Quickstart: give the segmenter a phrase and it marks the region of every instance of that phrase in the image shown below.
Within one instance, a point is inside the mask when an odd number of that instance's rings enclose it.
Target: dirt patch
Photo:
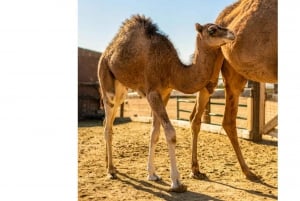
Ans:
[[[198,146],[198,157],[201,171],[207,174],[210,180],[197,180],[189,178],[191,158],[191,135],[189,129],[175,127],[177,134],[177,143],[176,150],[177,164],[182,178],[182,182],[188,186],[188,192],[180,194],[167,192],[170,184],[169,161],[166,140],[162,130],[159,142],[157,146],[155,162],[156,166],[156,173],[161,176],[163,180],[158,182],[148,181],[146,167],[148,154],[149,132],[152,124],[134,122],[130,122],[125,119],[114,126],[113,145],[113,160],[118,172],[118,179],[109,181],[106,177],[105,148],[105,144],[103,132],[103,127],[101,123],[93,121],[79,123],[78,134],[78,201],[97,200],[114,200],[118,201],[123,200],[277,200],[278,193],[277,176],[278,171],[277,166],[277,142],[264,140],[262,143],[255,143],[246,140],[240,139],[241,148],[247,163],[254,172],[262,177],[262,181],[257,183],[247,180],[242,173],[234,152],[227,136],[203,132],[199,135]]]

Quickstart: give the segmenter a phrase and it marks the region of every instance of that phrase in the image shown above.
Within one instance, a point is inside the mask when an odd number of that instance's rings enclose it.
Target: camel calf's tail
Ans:
[[[108,66],[107,61],[104,57],[101,57],[99,61],[98,68],[98,80],[100,85],[100,89],[103,99],[104,102],[111,107],[115,106],[114,105],[114,98],[113,98],[115,94],[115,80],[114,76],[110,70]]]

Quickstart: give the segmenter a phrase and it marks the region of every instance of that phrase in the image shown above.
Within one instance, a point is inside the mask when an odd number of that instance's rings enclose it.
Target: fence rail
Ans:
[[[237,120],[246,121],[246,126],[241,127],[237,126],[238,129],[245,129],[249,131],[249,138],[255,141],[260,141],[262,138],[262,134],[267,131],[269,132],[276,127],[278,123],[277,119],[277,115],[270,120],[270,122],[265,122],[265,102],[269,92],[266,92],[264,84],[254,82],[250,82],[248,86],[244,90],[240,97],[246,97],[246,103],[239,103],[238,108],[245,108],[246,112],[246,116],[237,115]],[[215,122],[210,119],[213,117],[220,118],[224,117],[223,113],[216,112],[212,112],[212,107],[225,106],[225,94],[224,89],[216,89],[215,93],[211,96],[207,105],[204,116],[203,121],[205,123],[213,125],[221,126],[221,123]],[[180,108],[182,103],[195,103],[196,96],[186,95],[181,94],[177,96],[177,120],[189,120],[187,119],[181,118],[181,113],[190,113],[193,111]],[[214,101],[217,99],[224,99],[224,102]],[[276,94],[277,84],[274,88]],[[277,97],[277,93],[275,96]]]
[[[207,115],[210,117],[222,117],[224,116],[223,113],[209,112],[211,111],[211,107],[216,105],[219,106],[225,106],[225,99],[224,102],[221,102],[211,101],[215,98],[220,99],[225,97],[224,89],[217,89],[215,93],[210,97],[207,107],[207,111],[206,115]],[[187,95],[181,94],[183,95],[178,95],[176,96],[177,102],[177,120],[187,120],[188,122],[188,119],[181,118],[180,115],[181,112],[187,113],[191,113],[193,111],[189,110],[181,109],[180,107],[180,103],[193,103],[193,105],[196,101],[195,102],[196,95]],[[252,88],[245,88],[245,89],[241,96],[244,97],[246,97],[253,98],[251,97],[253,93],[251,92]],[[245,104],[241,103],[237,106],[240,107],[247,108],[249,104]],[[237,116],[237,119],[243,120],[247,120],[247,117],[239,116]],[[210,122],[212,121],[208,121],[205,123],[209,123],[217,125],[221,125],[222,124],[214,123]]]

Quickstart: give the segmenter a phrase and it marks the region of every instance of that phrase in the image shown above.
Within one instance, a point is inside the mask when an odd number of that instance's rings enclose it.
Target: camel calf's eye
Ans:
[[[214,28],[209,28],[208,31],[209,34],[211,35],[215,33],[216,31],[216,29]]]

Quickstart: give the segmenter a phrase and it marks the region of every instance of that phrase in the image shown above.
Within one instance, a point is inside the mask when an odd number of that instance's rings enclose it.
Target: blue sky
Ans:
[[[178,52],[180,57],[184,61],[188,61],[194,50],[196,32],[194,26],[196,22],[203,24],[210,22],[214,22],[219,13],[228,5],[232,4],[236,0],[217,0],[213,1],[209,0],[188,0],[190,1],[176,0],[171,1],[163,0],[153,0],[149,1],[133,0],[123,1],[125,0],[78,0],[78,46],[81,47],[97,51],[103,52],[116,33],[124,20],[134,14],[143,14],[148,17],[152,18],[153,22],[157,24],[161,31],[168,35]]]

